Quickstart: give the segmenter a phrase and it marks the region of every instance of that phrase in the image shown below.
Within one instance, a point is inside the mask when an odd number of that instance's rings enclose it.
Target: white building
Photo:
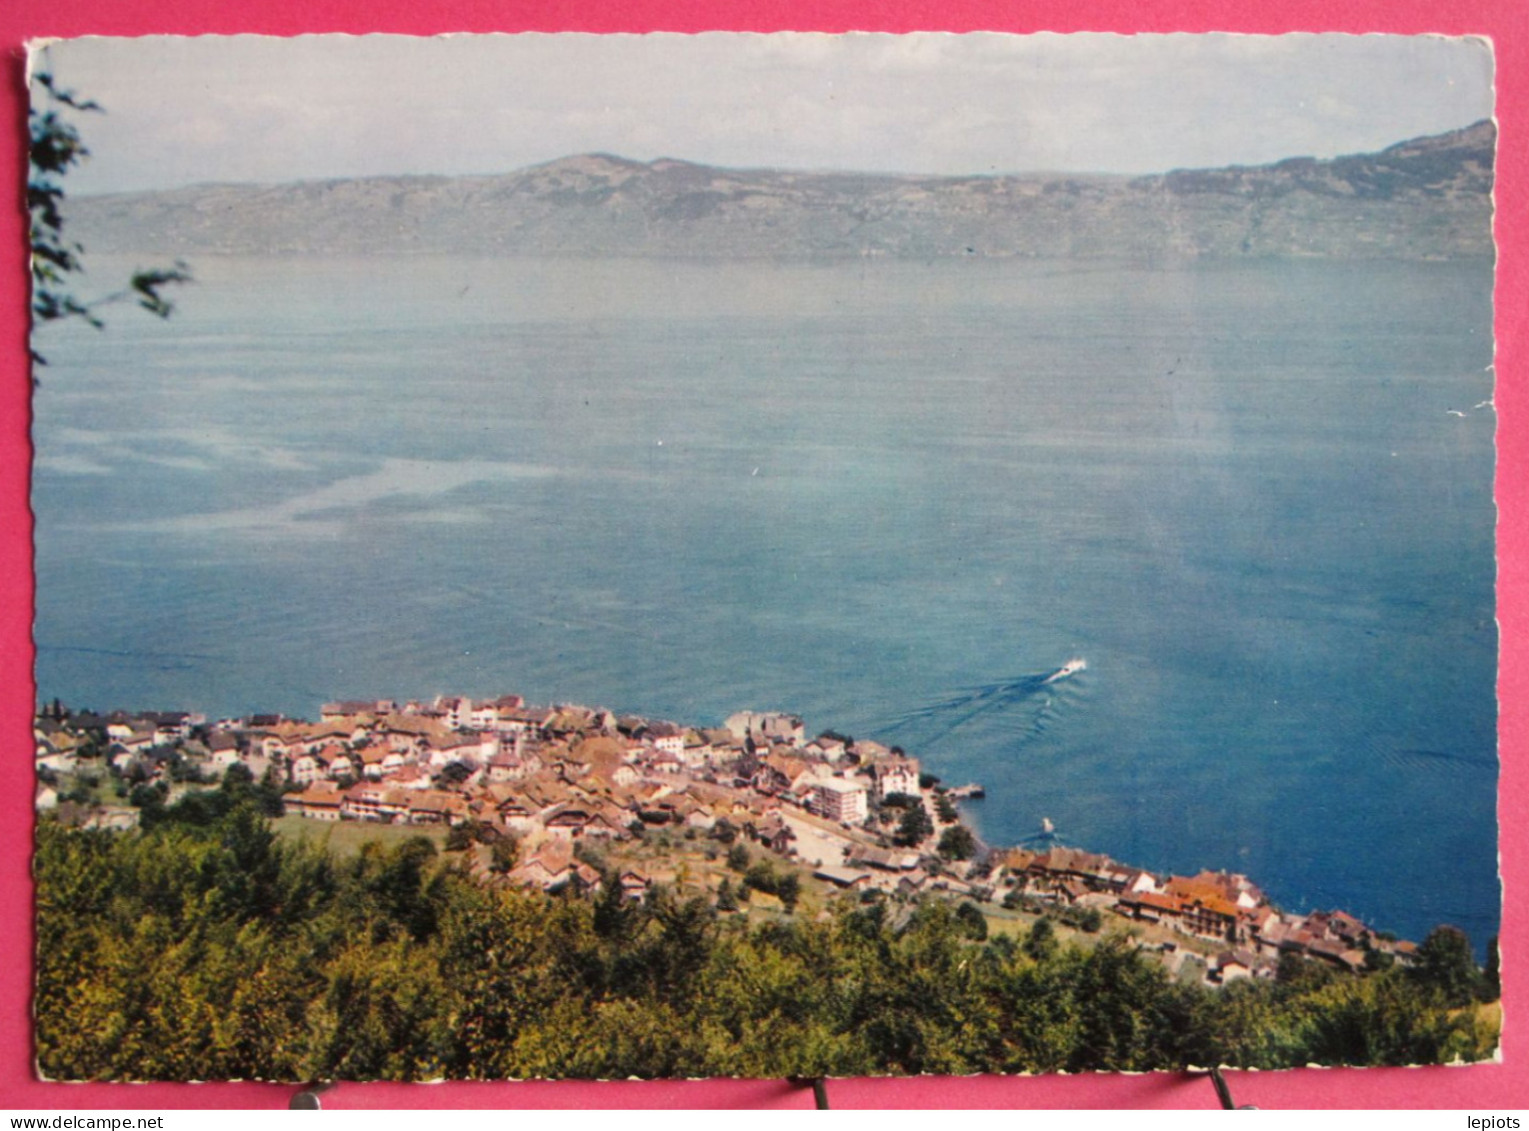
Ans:
[[[867,789],[857,782],[840,779],[824,779],[814,782],[808,801],[809,810],[822,817],[844,824],[857,824],[864,821],[868,815]]]
[[[873,770],[877,800],[884,801],[889,795],[902,794],[916,798],[921,796],[919,781],[920,765],[915,759],[901,758],[889,758],[876,764]]]

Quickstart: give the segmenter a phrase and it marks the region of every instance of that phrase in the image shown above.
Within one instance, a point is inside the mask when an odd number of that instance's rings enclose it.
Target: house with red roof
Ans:
[[[309,819],[329,821],[339,821],[342,815],[343,795],[331,781],[315,781],[300,793],[286,795],[283,799],[287,812]]]

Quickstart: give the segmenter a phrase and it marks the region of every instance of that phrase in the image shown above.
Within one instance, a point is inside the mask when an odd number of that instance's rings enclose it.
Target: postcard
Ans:
[[[83,38],[34,44],[30,58],[37,638],[36,1069],[55,1080],[369,1080],[797,1077],[1437,1064],[1494,1060],[1499,1043],[1493,312],[1494,55],[1486,40],[1423,36],[709,34]]]

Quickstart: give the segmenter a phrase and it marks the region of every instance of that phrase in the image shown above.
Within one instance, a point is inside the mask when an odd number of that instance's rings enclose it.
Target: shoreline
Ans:
[[[76,715],[55,701],[38,714],[39,768],[55,775],[93,757],[103,759],[108,773],[160,788],[173,779],[187,790],[240,764],[252,778],[280,785],[287,813],[314,820],[438,826],[489,825],[524,842],[544,869],[578,842],[620,844],[643,828],[673,826],[708,835],[723,821],[836,889],[913,896],[924,892],[1062,915],[1112,914],[1132,924],[1165,927],[1201,945],[1224,942],[1234,976],[1270,976],[1284,954],[1313,958],[1352,972],[1409,957],[1416,946],[1340,910],[1286,913],[1244,874],[1204,869],[1192,876],[1160,874],[1064,844],[1047,821],[1038,835],[1011,846],[990,844],[962,816],[962,809],[986,794],[980,785],[923,788],[918,759],[872,740],[852,740],[828,730],[809,740],[802,718],[785,712],[738,711],[717,728],[695,727],[575,705],[529,706],[517,695],[488,700],[443,695],[429,701],[342,701],[323,705],[318,723],[266,714],[214,721],[186,712],[115,712],[108,716]],[[93,818],[68,809],[70,821],[122,828],[138,820],[133,807]],[[38,809],[56,808],[62,800],[42,781]],[[803,817],[819,822],[808,857]],[[909,805],[926,814],[927,829],[920,828]],[[530,870],[516,878],[540,884]]]

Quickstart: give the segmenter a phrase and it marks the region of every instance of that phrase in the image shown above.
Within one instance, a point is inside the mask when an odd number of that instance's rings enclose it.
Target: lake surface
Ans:
[[[1498,929],[1491,274],[1487,264],[1260,264],[1159,271],[1078,265],[960,262],[812,266],[409,260],[314,262],[204,261],[169,323],[116,311],[106,332],[51,327],[37,343],[51,359],[35,401],[39,694],[75,705],[315,715],[326,698],[516,693],[708,724],[744,707],[792,709],[810,725],[903,744],[946,782],[981,781],[989,795],[968,812],[991,843],[1015,843],[1051,817],[1067,841],[1151,869],[1245,871],[1287,909],[1341,907],[1410,938],[1451,921],[1481,945]],[[1040,682],[1073,656],[1089,665],[1068,679]]]

